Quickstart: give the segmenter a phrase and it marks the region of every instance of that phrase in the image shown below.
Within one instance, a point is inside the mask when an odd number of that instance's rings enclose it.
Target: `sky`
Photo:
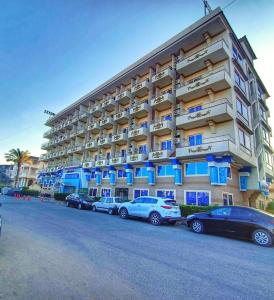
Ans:
[[[0,14],[0,163],[5,163],[4,154],[13,148],[28,150],[34,155],[38,156],[43,152],[40,148],[44,140],[41,135],[48,129],[44,124],[48,116],[43,113],[45,109],[56,113],[81,97],[185,28],[203,16],[202,0],[100,0],[14,0],[10,1],[0,0],[1,9]],[[212,9],[221,6],[238,37],[247,36],[258,58],[255,62],[255,66],[268,91],[273,97],[267,100],[271,112],[274,111],[274,85],[273,79],[274,61],[273,57],[274,49],[274,0],[209,0]],[[274,115],[269,123],[274,128]]]

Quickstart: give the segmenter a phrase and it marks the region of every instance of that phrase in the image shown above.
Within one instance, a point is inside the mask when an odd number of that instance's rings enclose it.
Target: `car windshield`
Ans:
[[[125,202],[120,198],[115,198],[115,202],[118,203],[120,203]]]
[[[165,204],[172,206],[178,206],[178,205],[175,200],[165,200],[165,202],[164,200]]]

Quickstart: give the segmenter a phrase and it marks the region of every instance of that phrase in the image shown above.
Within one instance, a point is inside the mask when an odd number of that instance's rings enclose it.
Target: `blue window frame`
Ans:
[[[209,174],[208,163],[209,162],[191,162],[189,163],[185,163],[185,176],[205,176]]]
[[[134,199],[138,198],[136,197],[148,196],[149,194],[149,190],[147,189],[135,189],[134,192]]]
[[[145,143],[144,145],[140,145],[139,148],[138,152],[139,150],[139,154],[146,154],[147,152],[147,146]]]
[[[93,170],[91,173],[91,179],[95,179],[95,172]]]
[[[188,137],[189,141],[189,146],[201,145],[202,143],[202,134],[198,134],[196,135],[192,135]]]
[[[111,189],[107,188],[102,188],[101,191],[101,197],[110,197],[111,195]]]
[[[126,176],[126,172],[124,170],[120,169],[118,169],[117,173],[117,177],[120,178],[125,178]]]
[[[106,158],[109,159],[110,157],[110,152],[107,152],[106,154]]]
[[[168,176],[174,176],[175,174],[175,172],[172,165],[162,165],[157,167],[157,176],[161,177]]]
[[[135,169],[135,177],[147,177],[148,175],[147,168],[145,167],[138,167],[136,168]]]
[[[108,178],[109,178],[109,174],[108,170],[104,170],[102,176],[103,174],[102,178],[105,178],[103,179]]]
[[[170,120],[171,121],[172,120],[172,116],[169,114],[167,115],[165,115],[161,117],[162,122],[163,121]]]
[[[169,190],[163,189],[165,190],[157,190],[156,192],[156,196],[159,197],[164,198],[175,199],[175,191],[173,190]]]
[[[246,93],[246,89],[245,82],[236,70],[234,73],[235,84],[236,83],[241,90],[245,93]]]
[[[121,151],[121,155],[122,157],[126,157],[126,149],[122,149]]]
[[[188,112],[191,113],[196,112],[202,110],[202,105],[198,105],[193,107],[188,108]]]
[[[147,128],[148,126],[148,124],[146,120],[144,123],[143,121],[140,125],[141,128]]]
[[[210,192],[208,191],[186,191],[185,194],[185,201],[186,205],[193,205],[202,206],[206,206],[210,204]]]
[[[161,144],[161,150],[172,150],[172,141],[170,140],[164,140],[166,141],[162,141]]]

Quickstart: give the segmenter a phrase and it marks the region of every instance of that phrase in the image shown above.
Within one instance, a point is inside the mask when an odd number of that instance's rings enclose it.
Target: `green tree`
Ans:
[[[31,163],[31,160],[29,150],[23,151],[18,148],[17,149],[13,149],[9,150],[9,152],[5,154],[5,158],[7,162],[13,162],[15,167],[17,167],[15,179],[14,186],[17,187],[20,169],[23,163]]]

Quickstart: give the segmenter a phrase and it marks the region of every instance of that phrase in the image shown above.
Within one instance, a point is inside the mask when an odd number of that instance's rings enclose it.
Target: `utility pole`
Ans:
[[[204,12],[205,16],[210,13],[212,12],[212,10],[208,2],[208,0],[202,0],[204,5]]]

